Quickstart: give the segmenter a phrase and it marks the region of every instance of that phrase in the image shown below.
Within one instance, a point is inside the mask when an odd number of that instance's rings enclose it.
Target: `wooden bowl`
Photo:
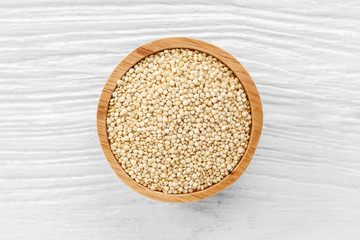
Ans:
[[[262,108],[259,94],[253,81],[245,69],[235,58],[225,51],[215,46],[205,42],[188,38],[165,38],[148,43],[138,48],[132,52],[117,66],[108,79],[104,87],[98,104],[97,121],[97,127],[100,143],[105,155],[113,170],[120,179],[133,190],[149,198],[166,202],[191,202],[204,199],[216,194],[228,187],[238,179],[246,169],[250,162],[254,153],[260,137],[262,128]],[[249,143],[245,153],[232,173],[216,184],[203,190],[185,194],[167,194],[157,191],[153,191],[142,185],[134,181],[123,169],[114,156],[110,148],[110,144],[108,140],[106,120],[109,102],[117,85],[117,81],[133,66],[142,59],[157,52],[167,49],[172,49],[175,48],[182,48],[196,50],[206,53],[215,57],[221,61],[231,69],[240,81],[244,88],[250,103],[252,119],[252,123]]]

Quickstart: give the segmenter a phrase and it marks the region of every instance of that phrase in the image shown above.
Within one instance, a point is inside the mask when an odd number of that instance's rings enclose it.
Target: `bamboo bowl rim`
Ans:
[[[105,84],[99,100],[97,115],[97,129],[100,143],[107,160],[115,173],[125,184],[133,190],[149,198],[160,201],[181,203],[198,201],[207,198],[216,194],[228,187],[240,177],[246,169],[250,162],[253,156],[261,134],[263,121],[263,116],[261,102],[259,94],[253,81],[248,73],[242,65],[231,55],[225,51],[211,44],[202,41],[189,38],[176,37],[174,38],[166,38],[153,41],[137,48],[121,61],[114,70]],[[246,93],[250,103],[252,122],[250,134],[250,139],[246,151],[233,171],[219,182],[203,190],[185,194],[164,194],[166,193],[151,190],[131,179],[123,169],[114,156],[110,148],[110,144],[108,140],[106,120],[109,102],[117,85],[117,81],[133,66],[138,62],[148,56],[163,50],[180,48],[196,50],[206,53],[220,60],[228,67],[229,67],[240,81]]]

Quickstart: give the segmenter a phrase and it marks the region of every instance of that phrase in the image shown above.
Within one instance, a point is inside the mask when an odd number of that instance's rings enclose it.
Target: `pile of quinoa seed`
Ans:
[[[249,101],[241,84],[232,71],[217,59],[205,53],[187,49],[173,49],[162,51],[147,57],[136,64],[119,80],[110,100],[107,116],[107,132],[112,152],[126,173],[135,181],[152,190],[172,194],[190,193],[196,191],[202,190],[219,182],[234,170],[247,148],[250,136],[251,118]]]

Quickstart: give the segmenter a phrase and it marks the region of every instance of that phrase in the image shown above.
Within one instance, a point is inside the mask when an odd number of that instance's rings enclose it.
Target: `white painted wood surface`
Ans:
[[[47,1],[38,0],[20,1],[1,0],[0,8],[0,239],[239,239],[360,239],[360,2],[356,0],[244,1],[163,1],[117,1],[113,0]],[[114,68],[130,51],[149,41],[170,36],[182,36],[196,38],[217,45],[234,55],[249,71],[258,87],[263,103],[264,119],[263,135],[250,167],[236,183],[222,193],[201,202],[186,204],[167,204],[147,199],[130,190],[114,174],[105,159],[99,145],[95,125],[97,102],[104,83]]]

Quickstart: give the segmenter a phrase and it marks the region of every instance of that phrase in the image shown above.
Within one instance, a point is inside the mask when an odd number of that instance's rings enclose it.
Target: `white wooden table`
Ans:
[[[356,0],[244,1],[165,1],[65,0],[56,2],[39,0],[19,1],[1,0],[0,8],[0,239],[200,239],[360,239],[360,2]],[[261,140],[250,167],[236,183],[218,195],[196,203],[182,204],[168,204],[147,199],[130,190],[117,178],[106,161],[98,143],[95,121],[98,98],[107,78],[117,64],[135,48],[149,41],[169,36],[183,36],[203,40],[225,49],[237,58],[251,74],[261,95],[264,113],[264,126]]]

